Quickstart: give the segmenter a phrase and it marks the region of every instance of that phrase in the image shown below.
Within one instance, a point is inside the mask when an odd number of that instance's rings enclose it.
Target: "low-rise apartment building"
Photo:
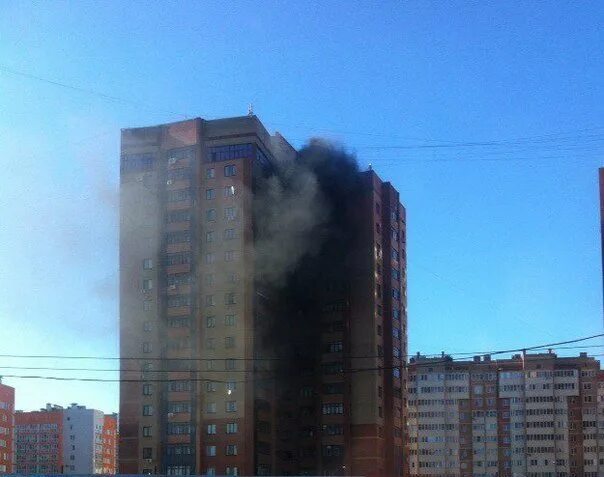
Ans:
[[[105,415],[100,411],[73,404],[66,408],[48,403],[45,408],[38,411],[28,412],[17,411],[15,417],[16,455],[17,473],[105,474],[114,474],[116,469],[117,415]]]

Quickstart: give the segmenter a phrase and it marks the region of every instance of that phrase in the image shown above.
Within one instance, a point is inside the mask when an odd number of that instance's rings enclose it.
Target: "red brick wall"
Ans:
[[[17,442],[16,454],[17,472],[22,473],[61,473],[63,465],[63,410],[52,410],[50,411],[20,412],[15,414],[15,424],[17,428],[15,434]],[[55,425],[54,429],[40,429],[39,425]],[[47,460],[43,463],[37,460],[42,456],[47,456]],[[46,470],[39,468],[40,464],[48,466]],[[37,439],[37,443],[33,443],[33,438]],[[27,442],[28,438],[32,439],[32,442]]]
[[[0,446],[0,473],[10,473],[14,472],[13,462],[14,464],[14,414],[15,392],[14,388],[0,384],[0,427],[4,430],[0,437],[3,442]]]
[[[103,442],[102,446],[103,464],[103,474],[115,474],[117,470],[117,416],[113,415],[105,415],[103,425],[102,438]]]

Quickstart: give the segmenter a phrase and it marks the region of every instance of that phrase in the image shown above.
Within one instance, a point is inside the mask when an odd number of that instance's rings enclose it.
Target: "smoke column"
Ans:
[[[355,203],[362,196],[363,187],[356,158],[340,147],[315,139],[300,150],[296,160],[279,165],[275,175],[261,179],[257,184],[254,196],[256,220],[256,269],[258,282],[270,290],[270,295],[274,297],[272,311],[275,318],[265,329],[264,347],[283,359],[279,364],[279,379],[287,380],[314,366],[320,342],[322,305],[321,301],[324,290],[333,286],[344,287],[348,277],[347,255],[355,237]]]

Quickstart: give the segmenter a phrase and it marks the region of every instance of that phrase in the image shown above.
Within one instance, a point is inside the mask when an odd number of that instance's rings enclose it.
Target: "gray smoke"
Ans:
[[[255,257],[256,273],[266,285],[281,287],[287,276],[295,270],[301,258],[307,254],[314,255],[320,250],[320,241],[317,235],[322,227],[327,223],[329,216],[329,207],[320,189],[316,174],[307,162],[294,159],[289,159],[277,164],[275,174],[257,179],[254,189],[255,243]]]

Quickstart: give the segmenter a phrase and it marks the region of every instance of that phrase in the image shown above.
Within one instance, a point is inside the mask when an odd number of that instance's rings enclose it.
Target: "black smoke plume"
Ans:
[[[303,374],[316,372],[316,361],[320,355],[321,317],[322,309],[333,296],[330,291],[347,289],[350,250],[355,240],[355,209],[364,187],[355,156],[336,146],[321,140],[313,140],[300,150],[296,159],[278,165],[275,173],[259,179],[255,184],[254,203],[255,218],[256,279],[259,287],[265,290],[264,296],[269,298],[267,318],[261,340],[264,348],[281,359],[276,369],[279,380],[287,381]]]

